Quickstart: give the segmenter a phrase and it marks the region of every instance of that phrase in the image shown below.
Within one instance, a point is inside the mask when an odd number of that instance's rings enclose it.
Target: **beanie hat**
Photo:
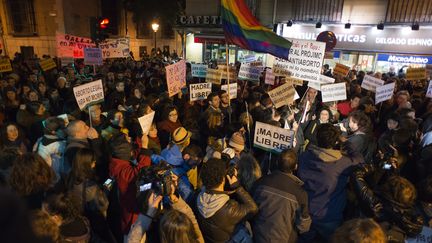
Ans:
[[[192,134],[183,127],[178,127],[172,134],[172,142],[175,144],[182,144],[190,138]]]
[[[239,132],[235,132],[231,137],[229,143],[230,146],[238,150],[244,150],[245,142],[245,141],[243,137]]]

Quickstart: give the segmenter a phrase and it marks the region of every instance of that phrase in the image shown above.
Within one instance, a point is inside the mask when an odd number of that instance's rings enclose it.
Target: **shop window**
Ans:
[[[9,18],[9,28],[12,35],[19,36],[32,36],[37,34],[36,31],[35,12],[34,14],[33,0],[6,0],[8,10]]]
[[[335,22],[340,22],[342,17],[342,12],[343,8],[344,0],[292,0],[294,11],[294,20],[299,21],[312,21]]]
[[[412,23],[416,22],[423,23],[432,23],[432,1],[422,0],[412,0],[408,1],[402,0],[389,0],[388,3],[386,16],[386,22],[397,23]]]

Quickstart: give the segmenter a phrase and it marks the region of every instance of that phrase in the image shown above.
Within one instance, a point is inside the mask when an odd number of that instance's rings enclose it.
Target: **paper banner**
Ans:
[[[130,42],[129,38],[120,38],[116,39],[108,39],[100,43],[99,47],[102,51],[102,56],[104,59],[111,58],[126,58],[130,56]]]
[[[143,116],[138,118],[138,120],[140,124],[143,134],[143,135],[147,135],[148,134],[154,119],[155,111],[152,111],[152,112]]]
[[[170,97],[180,92],[182,88],[186,86],[186,64],[184,60],[182,60],[176,63],[165,67],[166,71],[166,77],[168,89],[169,97]]]
[[[331,84],[321,85],[321,88],[322,102],[329,102],[334,101],[345,100],[347,99],[346,88],[346,83],[337,83],[335,84]]]
[[[60,57],[65,57],[84,58],[84,48],[92,48],[96,47],[96,44],[89,38],[75,36],[71,35],[56,33],[57,51],[57,56]]]

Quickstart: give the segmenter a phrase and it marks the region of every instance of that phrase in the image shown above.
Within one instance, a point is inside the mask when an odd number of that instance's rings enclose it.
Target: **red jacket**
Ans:
[[[110,164],[109,166],[110,176],[116,180],[119,190],[119,201],[121,208],[121,229],[124,234],[128,233],[131,226],[134,223],[138,216],[138,210],[137,206],[136,197],[137,188],[135,184],[136,178],[140,170],[141,169],[151,165],[151,151],[142,149],[141,150],[137,157],[137,165],[135,166],[131,164],[131,162],[115,158],[111,158]]]

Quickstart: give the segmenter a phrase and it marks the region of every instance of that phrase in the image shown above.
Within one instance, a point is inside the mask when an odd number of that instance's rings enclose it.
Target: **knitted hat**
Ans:
[[[244,150],[245,142],[244,138],[243,137],[239,132],[235,132],[230,139],[229,144],[232,147],[237,149],[238,150]]]
[[[188,131],[183,127],[178,127],[172,134],[172,142],[175,144],[181,144],[188,140],[191,137],[192,133]]]

